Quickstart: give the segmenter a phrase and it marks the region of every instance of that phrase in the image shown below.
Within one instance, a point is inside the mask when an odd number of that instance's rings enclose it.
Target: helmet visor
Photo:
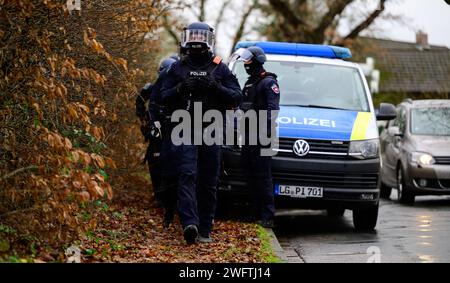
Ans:
[[[251,52],[244,48],[240,48],[233,54],[233,58],[234,58],[239,61],[247,62],[251,60],[254,56]]]
[[[212,49],[214,44],[214,33],[208,30],[202,30],[194,29],[192,30],[184,30],[182,34],[181,42],[181,46],[183,47],[187,47],[187,44],[192,43],[202,44],[206,44],[208,48]]]

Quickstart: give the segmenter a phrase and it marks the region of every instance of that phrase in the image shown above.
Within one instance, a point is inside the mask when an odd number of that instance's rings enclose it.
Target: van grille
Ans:
[[[443,179],[439,180],[439,182],[442,187],[446,189],[450,189],[450,180],[446,179],[444,179],[446,180]]]
[[[315,158],[338,159],[348,159],[350,158],[348,154],[349,148],[349,142],[337,142],[317,140],[304,140],[309,143],[310,147],[310,153],[302,159]],[[277,156],[288,157],[298,157],[293,151],[293,147],[295,142],[300,139],[288,138],[280,138],[279,143],[279,147],[280,151]]]
[[[299,171],[280,170],[278,169],[272,171],[274,183],[285,185],[299,185],[321,187],[327,188],[360,189],[377,189],[379,176],[375,173],[359,173],[329,172]],[[226,179],[229,178],[238,181],[245,181],[243,171],[240,170],[226,169],[226,175],[222,177]]]
[[[327,188],[338,188],[359,189],[363,188],[368,189],[377,189],[378,185],[378,174],[354,174],[335,172],[325,172],[303,171],[290,171],[285,170],[281,171],[277,171],[273,172],[273,177],[277,183],[289,185],[290,184],[310,186],[321,186]]]

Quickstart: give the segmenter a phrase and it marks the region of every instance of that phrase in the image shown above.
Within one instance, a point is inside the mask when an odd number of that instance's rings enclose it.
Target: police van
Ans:
[[[377,120],[390,120],[396,117],[395,107],[390,104],[381,104],[379,109],[375,110],[368,84],[359,65],[343,60],[351,58],[350,49],[332,46],[269,42],[241,42],[236,45],[236,49],[257,46],[266,51],[267,59],[265,70],[277,74],[281,93],[278,126],[279,144],[272,162],[276,212],[287,209],[320,209],[327,210],[330,216],[342,216],[346,209],[353,210],[354,227],[358,230],[374,230],[377,222],[380,192],[380,147]],[[219,189],[219,205],[230,205],[229,201],[243,201],[248,195],[240,159],[240,147],[235,145],[223,147],[223,169]],[[248,77],[242,62],[231,57],[229,65],[243,87]]]

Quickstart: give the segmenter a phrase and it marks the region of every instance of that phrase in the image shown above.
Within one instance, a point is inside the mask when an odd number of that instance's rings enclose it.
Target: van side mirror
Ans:
[[[380,107],[376,114],[377,120],[382,121],[387,121],[395,119],[397,116],[397,112],[396,108],[393,104],[387,103],[382,103],[381,102]]]

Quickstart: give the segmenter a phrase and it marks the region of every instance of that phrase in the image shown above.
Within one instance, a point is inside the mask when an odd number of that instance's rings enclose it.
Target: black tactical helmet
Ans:
[[[267,60],[264,50],[259,47],[255,46],[250,46],[252,47],[238,49],[233,55],[237,60],[245,62],[253,61],[253,62],[261,64],[261,65],[265,63]]]
[[[173,53],[169,58],[171,58],[177,61],[181,60],[180,59],[179,55],[177,53]]]
[[[263,49],[257,46],[252,46],[246,49],[253,54],[253,56],[252,61],[253,59],[255,60],[262,64],[264,64],[267,60],[267,58]]]
[[[209,26],[208,24],[200,22],[195,22],[184,28],[181,38],[181,48],[207,48],[212,50],[214,47],[214,29]]]
[[[159,72],[160,74],[169,69],[173,63],[179,61],[171,57],[170,57],[163,60],[160,65]]]

